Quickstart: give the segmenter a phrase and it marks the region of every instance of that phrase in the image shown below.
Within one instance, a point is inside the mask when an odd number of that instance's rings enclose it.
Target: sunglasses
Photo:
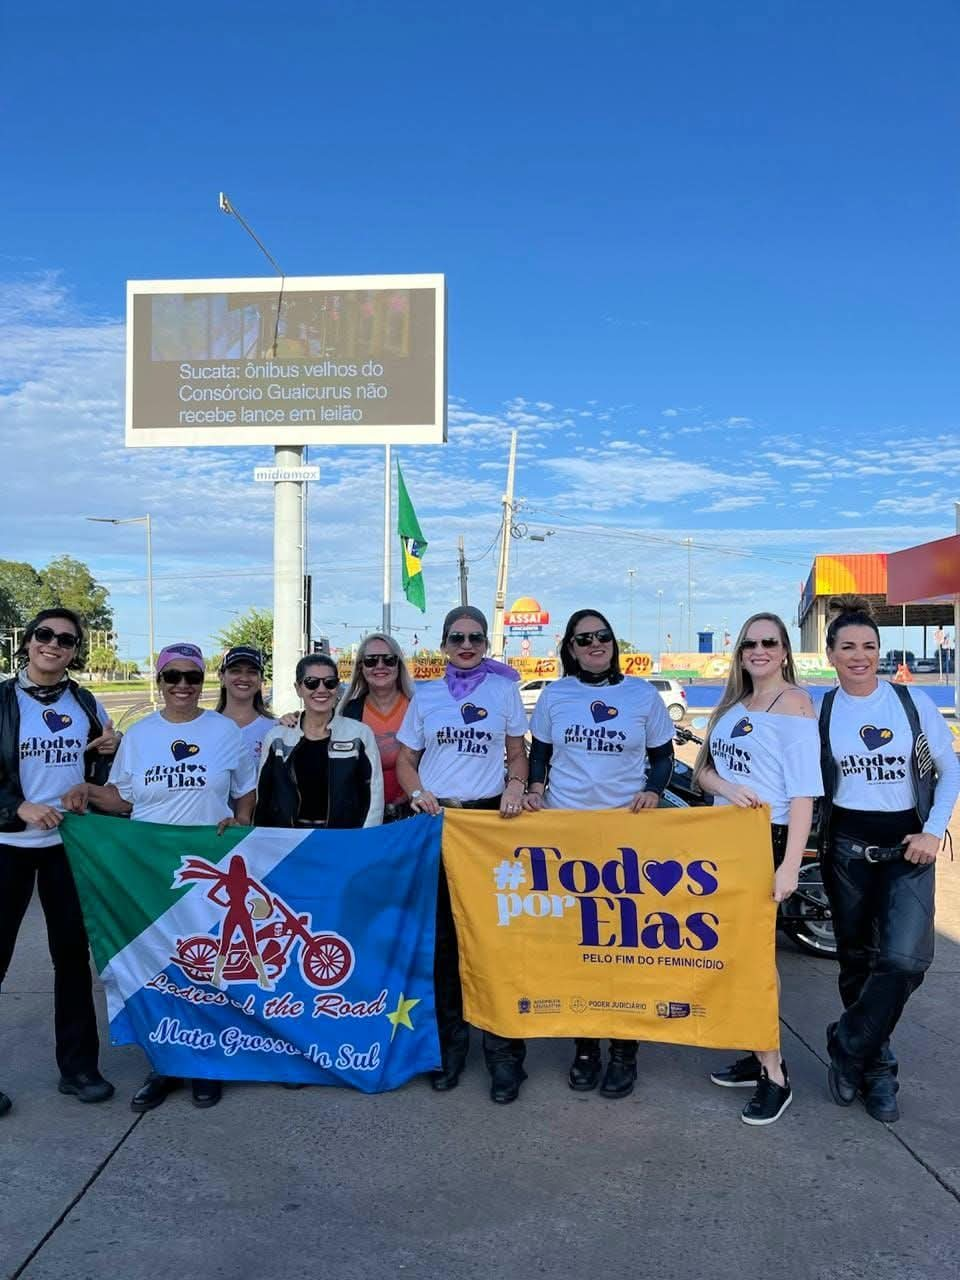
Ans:
[[[779,638],[765,637],[759,640],[748,639],[741,642],[741,650],[747,651],[756,649],[758,645],[767,650],[776,648],[782,644]]]
[[[60,648],[69,649],[75,648],[79,642],[79,637],[74,633],[56,633],[50,628],[43,625],[34,629],[33,638],[40,643],[47,644],[55,641]]]
[[[331,691],[337,688],[340,683],[339,677],[331,676],[332,677],[306,676],[301,681],[304,688],[312,692],[318,689],[321,685],[327,690]]]
[[[486,643],[487,637],[485,633],[481,632],[475,632],[465,633],[458,631],[452,631],[448,633],[446,644],[461,646],[467,643],[472,646],[478,646]]]
[[[398,656],[395,654],[376,654],[374,655],[365,655],[362,660],[364,668],[371,670],[381,663],[387,668],[395,668],[398,663]]]
[[[195,687],[202,685],[204,681],[204,673],[198,670],[185,671],[165,669],[160,674],[160,679],[166,684],[170,686],[178,685],[183,680],[188,686]]]
[[[580,648],[586,648],[595,640],[600,643],[605,644],[611,642],[614,638],[613,632],[609,629],[605,628],[598,629],[600,630],[577,633],[572,637],[575,645]]]

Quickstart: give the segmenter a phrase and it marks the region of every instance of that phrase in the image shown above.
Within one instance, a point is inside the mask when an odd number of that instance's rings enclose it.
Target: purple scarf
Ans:
[[[472,694],[489,674],[519,682],[519,673],[505,664],[490,658],[484,658],[478,666],[469,670],[463,670],[447,663],[444,678],[452,697],[458,702]]]

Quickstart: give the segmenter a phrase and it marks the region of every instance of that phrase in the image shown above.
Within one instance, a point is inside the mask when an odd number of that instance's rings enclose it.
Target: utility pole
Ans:
[[[960,655],[960,593],[954,597],[954,628],[953,651],[953,666],[955,697],[955,718],[960,720],[960,663],[957,662]],[[955,502],[956,531],[960,535],[960,502]]]
[[[658,609],[657,620],[657,661],[659,664],[662,647],[662,601],[663,593],[662,589],[657,589],[657,605]]]
[[[502,660],[504,652],[504,615],[508,576],[510,542],[512,535],[512,521],[514,506],[514,485],[517,437],[517,431],[513,430],[511,436],[507,482],[507,487],[502,499],[503,514],[502,518],[501,539],[494,607],[491,653],[495,659]]]
[[[631,646],[635,649],[636,647],[634,640],[634,579],[637,572],[635,568],[628,568],[627,573],[629,584],[629,628],[628,635]]]
[[[467,581],[469,572],[465,557],[464,539],[462,535],[458,537],[458,567],[460,602],[461,606],[467,606],[469,602]]]
[[[381,631],[388,636],[391,632],[391,587],[392,565],[391,549],[392,543],[392,474],[391,447],[388,443],[385,447],[384,466],[384,525],[383,548],[383,593]]]

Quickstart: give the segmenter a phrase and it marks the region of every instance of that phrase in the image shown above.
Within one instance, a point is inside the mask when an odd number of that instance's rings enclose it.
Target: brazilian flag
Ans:
[[[428,545],[424,538],[405,484],[398,461],[397,465],[398,485],[398,533],[401,541],[402,559],[402,584],[407,601],[425,613],[426,609],[425,589],[421,562]]]

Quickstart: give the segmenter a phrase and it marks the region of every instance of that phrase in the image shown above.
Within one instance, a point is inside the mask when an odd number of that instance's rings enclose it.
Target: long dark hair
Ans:
[[[827,650],[833,650],[836,646],[838,631],[847,626],[867,626],[875,632],[879,648],[880,638],[879,630],[873,615],[871,603],[864,596],[852,595],[833,596],[828,602],[827,611],[832,616],[827,628],[825,646]]]
[[[65,607],[50,607],[42,610],[27,624],[20,645],[15,654],[15,663],[18,668],[25,666],[28,660],[28,647],[38,627],[53,618],[63,618],[69,621],[75,628],[78,638],[73,657],[67,669],[82,669],[84,664],[81,655],[84,645],[85,634],[80,617],[75,611]]]
[[[567,621],[560,648],[560,659],[564,676],[573,676],[580,678],[583,671],[579,662],[571,652],[572,638],[583,619],[587,617],[596,617],[613,635],[613,646],[611,662],[606,675],[610,683],[619,683],[623,679],[619,663],[619,649],[614,630],[604,615],[598,609],[582,609],[573,613]],[[603,678],[603,673],[596,673],[599,678]]]

